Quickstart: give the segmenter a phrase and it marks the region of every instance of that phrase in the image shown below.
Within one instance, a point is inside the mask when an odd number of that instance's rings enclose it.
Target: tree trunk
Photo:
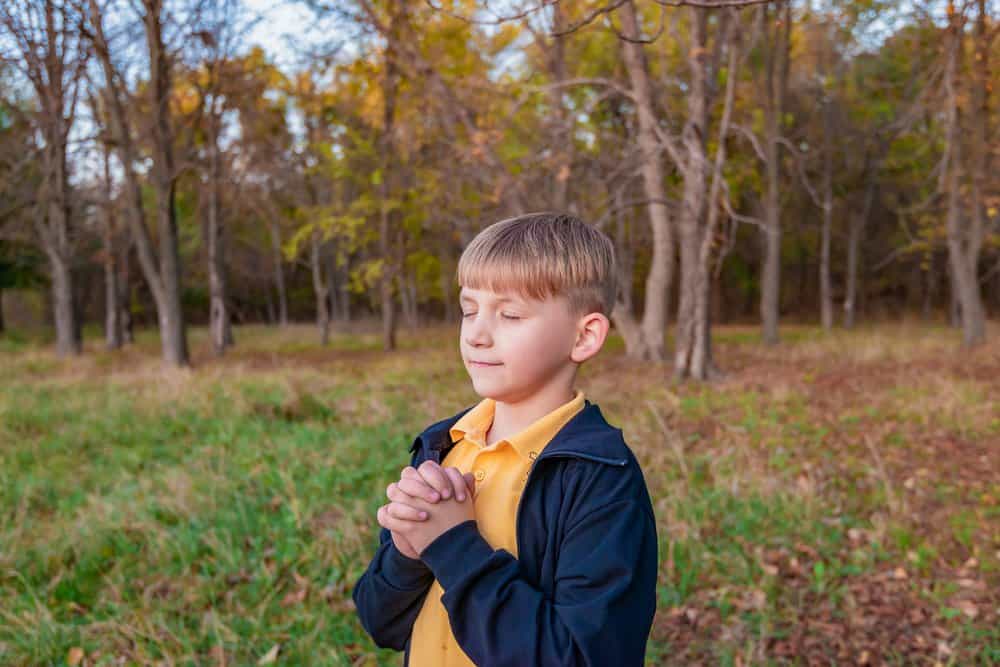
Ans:
[[[457,311],[454,304],[456,300],[453,296],[454,289],[453,285],[454,273],[454,268],[448,255],[447,247],[440,249],[439,264],[441,268],[439,277],[444,309],[444,318],[445,322],[450,323],[458,321]]]
[[[782,20],[776,21],[775,36],[767,54],[765,111],[766,141],[766,185],[764,224],[762,229],[765,258],[761,278],[761,299],[762,339],[765,344],[773,345],[779,341],[781,248],[780,173],[780,150],[781,128],[789,68],[789,40],[791,16],[790,3],[786,0],[778,4],[777,11],[783,13]]]
[[[288,305],[287,292],[284,273],[281,234],[278,224],[272,220],[269,225],[272,243],[272,250],[274,281],[278,299],[278,321],[281,327],[286,327],[288,324]]]
[[[726,92],[715,157],[712,165],[710,192],[707,180],[709,176],[706,142],[709,121],[707,47],[708,11],[692,7],[692,45],[689,50],[690,88],[688,95],[688,118],[681,135],[686,159],[682,171],[684,181],[680,223],[681,249],[681,279],[674,358],[674,375],[676,379],[707,380],[718,374],[711,355],[711,306],[712,247],[719,216],[717,202],[721,188],[722,168],[725,161],[725,145],[733,104],[736,75],[736,46],[728,41],[725,30],[720,29],[718,48],[729,48]]]
[[[934,255],[932,251],[927,258],[927,264],[924,270],[924,291],[921,317],[924,322],[930,321],[932,315],[935,290],[936,278],[934,268]]]
[[[388,201],[392,194],[391,179],[393,164],[395,106],[399,80],[397,44],[399,37],[402,7],[394,6],[386,39],[385,72],[382,83],[383,101],[383,131],[380,150],[381,180],[379,190],[380,202],[379,225],[379,249],[383,263],[379,281],[379,294],[381,309],[383,350],[388,351],[396,349],[396,314],[393,285],[401,268],[397,264],[395,243],[399,243],[398,233]]]
[[[120,292],[117,282],[117,273],[114,261],[114,250],[110,235],[105,234],[104,251],[106,257],[104,263],[105,291],[105,343],[108,350],[120,349],[123,344],[121,324],[121,310],[118,303],[118,296]]]
[[[979,254],[983,238],[983,223],[981,193],[976,191],[976,183],[981,187],[985,179],[985,147],[973,149],[972,170],[974,196],[971,216],[964,216],[962,209],[963,156],[961,143],[963,133],[961,113],[958,102],[963,48],[963,18],[950,1],[948,7],[950,42],[945,74],[945,88],[947,96],[948,147],[947,206],[947,241],[953,293],[956,303],[963,332],[963,344],[968,347],[980,344],[985,340],[985,319],[977,274]],[[985,94],[989,79],[975,81],[974,96],[973,128],[978,140],[984,141],[982,134],[986,129],[985,106]],[[980,13],[977,23],[977,57],[985,61],[985,4],[980,0],[979,5]],[[979,74],[981,65],[977,62],[977,79],[985,74]]]
[[[151,107],[155,110],[153,180],[156,187],[160,245],[158,258],[145,217],[141,187],[135,169],[137,155],[123,98],[121,75],[113,66],[100,12],[95,0],[89,0],[94,46],[105,77],[104,91],[126,183],[127,217],[141,267],[156,306],[164,361],[177,366],[188,365],[187,339],[180,299],[180,266],[174,205],[174,171],[169,119],[169,69],[162,41],[159,0],[144,0],[145,14],[143,19],[149,52],[152,87]]]
[[[123,344],[130,344],[134,342],[134,325],[131,306],[131,269],[130,257],[132,241],[126,229],[125,241],[122,245],[120,261],[118,262],[120,270],[117,285],[119,290],[118,297],[118,305],[120,310],[119,321]]]
[[[217,356],[222,356],[227,348],[234,343],[227,300],[228,288],[225,267],[225,230],[221,220],[220,188],[221,176],[221,162],[218,146],[218,136],[221,122],[220,115],[215,108],[216,100],[213,94],[208,122],[210,126],[209,148],[210,152],[207,217],[205,225],[205,237],[207,254],[210,300],[210,336],[213,353]]]
[[[56,352],[59,357],[79,355],[82,349],[80,320],[74,297],[74,252],[71,235],[71,188],[68,176],[67,149],[79,91],[80,77],[73,74],[82,71],[83,49],[76,50],[66,35],[75,19],[69,8],[53,2],[27,4],[3,13],[2,31],[10,37],[11,55],[17,56],[37,96],[37,107],[31,111],[33,132],[40,136],[41,183],[37,193],[38,206],[35,211],[34,228],[50,265],[53,319],[56,330]]]
[[[106,142],[102,142],[103,153],[104,186],[103,201],[104,212],[102,233],[105,286],[105,333],[106,349],[113,350],[121,348],[123,344],[121,317],[121,308],[119,302],[120,288],[118,284],[117,252],[115,246],[115,222],[111,190],[110,159],[110,147]]]
[[[81,351],[76,329],[76,312],[73,298],[71,270],[67,261],[61,256],[49,253],[51,274],[54,322],[56,331],[56,351],[58,356],[62,357],[79,355]]]
[[[330,317],[328,288],[323,276],[322,265],[322,248],[318,230],[314,230],[311,239],[310,263],[312,271],[312,277],[316,303],[317,324],[320,334],[321,345],[326,346],[329,340]]]
[[[859,299],[859,281],[860,261],[862,252],[861,247],[874,199],[877,184],[874,178],[871,155],[865,157],[865,164],[862,181],[866,183],[866,187],[861,211],[857,213],[851,218],[848,237],[847,259],[844,310],[844,327],[850,329],[856,324]]]
[[[153,121],[152,125],[153,151],[152,181],[155,187],[160,251],[160,273],[162,285],[161,302],[158,307],[162,351],[165,360],[177,367],[190,364],[182,302],[182,286],[175,201],[176,191],[176,173],[173,150],[173,134],[170,121],[170,109],[171,85],[169,57],[164,46],[161,18],[162,0],[142,0],[145,11],[143,19],[150,62]]]
[[[650,271],[646,281],[645,305],[641,324],[635,325],[632,314],[615,307],[616,323],[625,336],[626,353],[630,358],[654,361],[665,361],[664,339],[667,323],[668,303],[674,264],[674,239],[666,203],[664,174],[660,155],[661,149],[656,130],[656,120],[651,83],[642,45],[633,41],[621,40],[624,58],[637,108],[639,130],[638,143],[642,158],[641,172],[653,236],[653,253]],[[627,0],[619,9],[624,34],[633,39],[639,38],[640,30],[632,0]]]
[[[352,254],[349,252],[345,254],[345,263],[341,273],[343,277],[339,284],[340,296],[339,300],[340,310],[337,317],[344,323],[351,321],[351,307],[350,274]]]
[[[549,99],[553,113],[550,149],[555,157],[552,170],[551,204],[554,211],[566,211],[568,196],[568,186],[571,178],[573,158],[573,143],[572,132],[573,118],[562,101],[565,91],[561,84],[567,79],[565,50],[567,35],[561,34],[566,26],[563,8],[557,3],[552,5],[552,42],[548,57],[550,73],[554,85],[549,92]]]
[[[831,245],[833,210],[833,163],[834,159],[832,110],[828,92],[824,90],[821,94],[823,95],[823,154],[824,158],[823,175],[823,215],[820,244],[820,262],[819,271],[821,322],[824,330],[830,331],[833,326],[834,312],[831,273]],[[823,71],[821,74],[825,80],[826,51],[828,47],[824,45]]]

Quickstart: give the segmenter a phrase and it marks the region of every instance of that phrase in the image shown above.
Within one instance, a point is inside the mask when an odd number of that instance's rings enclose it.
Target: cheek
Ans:
[[[568,356],[572,348],[572,340],[568,341],[563,328],[547,323],[539,323],[519,328],[515,336],[511,337],[513,355],[515,362],[537,366],[544,366]]]

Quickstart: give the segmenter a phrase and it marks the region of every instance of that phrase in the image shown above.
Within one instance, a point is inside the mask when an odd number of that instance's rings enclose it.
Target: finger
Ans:
[[[418,470],[423,480],[435,489],[445,499],[450,498],[452,492],[451,483],[438,464],[432,461],[426,461],[420,465]]]
[[[427,512],[399,502],[392,502],[387,507],[387,514],[396,519],[407,521],[425,521],[428,517]]]
[[[449,479],[456,499],[461,502],[464,501],[467,494],[467,486],[461,472],[456,467],[449,467],[444,468],[444,472]]]
[[[407,478],[399,480],[395,485],[399,491],[411,497],[418,497],[423,499],[430,503],[437,503],[440,499],[440,495],[419,476],[417,480]]]
[[[475,495],[475,490],[476,482],[473,472],[463,474],[464,481],[470,494],[474,497]]]
[[[379,507],[376,514],[377,522],[381,527],[386,528],[390,528],[385,524],[386,516],[387,504]]]
[[[388,505],[382,505],[377,512],[377,519],[380,526],[389,530],[401,533],[405,533],[409,527],[413,527],[413,523],[395,518],[388,511]]]
[[[388,485],[386,494],[389,500],[399,502],[406,504],[412,504],[415,499],[412,495],[407,493],[404,489],[401,488],[399,483],[394,482]]]

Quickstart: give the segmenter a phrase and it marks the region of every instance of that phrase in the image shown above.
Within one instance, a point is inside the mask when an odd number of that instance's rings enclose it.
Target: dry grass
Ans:
[[[396,661],[390,654],[375,652],[354,619],[348,593],[375,540],[371,515],[388,478],[404,464],[406,447],[416,430],[477,400],[460,364],[452,328],[432,327],[402,334],[400,351],[384,355],[374,327],[360,323],[320,349],[312,327],[237,329],[238,346],[221,361],[207,356],[203,331],[193,335],[194,369],[164,370],[153,336],[115,354],[89,342],[83,358],[59,362],[43,347],[28,343],[0,348],[0,364],[11,381],[0,394],[0,600],[0,664],[56,664],[78,645],[92,664],[252,663],[278,643],[285,662]],[[745,664],[839,662],[967,664],[1000,660],[997,607],[1000,581],[1000,330],[992,325],[988,346],[962,353],[955,331],[908,323],[829,333],[806,327],[786,327],[781,346],[761,347],[754,328],[720,328],[716,352],[726,378],[712,385],[672,384],[667,365],[631,362],[620,353],[620,341],[583,369],[578,385],[624,433],[643,466],[662,534],[660,606],[650,647],[649,664]]]

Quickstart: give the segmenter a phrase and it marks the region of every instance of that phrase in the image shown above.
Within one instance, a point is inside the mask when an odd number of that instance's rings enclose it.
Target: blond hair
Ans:
[[[473,289],[487,289],[496,293],[511,292],[540,300],[555,296],[566,296],[573,314],[596,312],[610,315],[616,296],[616,275],[614,247],[610,239],[599,230],[570,215],[554,213],[532,213],[494,223],[480,232],[465,249],[459,261],[456,274],[459,285]]]

